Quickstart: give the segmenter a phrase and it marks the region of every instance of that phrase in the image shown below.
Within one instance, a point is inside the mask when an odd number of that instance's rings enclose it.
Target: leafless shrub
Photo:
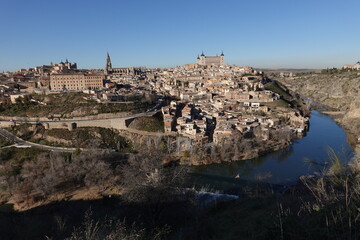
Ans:
[[[304,203],[302,210],[312,214],[316,212],[323,214],[327,231],[337,234],[343,239],[358,239],[360,236],[360,231],[358,230],[360,226],[360,212],[358,207],[360,203],[360,172],[358,166],[359,159],[354,159],[350,165],[345,165],[339,156],[332,150],[329,151],[330,160],[330,164],[322,176],[305,176],[301,178],[302,182],[313,198],[314,199]]]
[[[177,195],[181,195],[182,191],[180,187],[185,180],[187,173],[187,167],[178,165],[174,163],[164,163],[164,156],[160,153],[149,153],[146,155],[134,155],[129,158],[128,163],[122,166],[121,171],[121,181],[125,191],[123,195],[128,201],[143,202],[165,201],[170,199]]]
[[[77,228],[75,228],[70,237],[65,240],[119,240],[117,239],[126,240],[135,240],[144,239],[145,235],[145,230],[136,228],[135,225],[128,227],[126,226],[125,221],[120,221],[104,220],[103,222],[95,221],[92,217],[92,212],[90,208],[85,214],[85,218],[81,226]]]
[[[7,178],[8,188],[16,202],[26,201],[32,198],[33,199],[45,198],[52,194],[70,191],[83,187],[96,187],[100,192],[106,190],[106,188],[115,184],[117,178],[113,168],[110,163],[106,161],[106,156],[101,156],[100,153],[83,153],[78,155],[66,156],[60,153],[45,153],[38,156],[37,160],[24,162],[19,174],[15,176]]]

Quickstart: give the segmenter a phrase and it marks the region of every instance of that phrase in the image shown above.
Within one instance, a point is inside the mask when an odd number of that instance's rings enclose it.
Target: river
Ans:
[[[275,184],[291,185],[296,183],[300,176],[311,174],[322,171],[325,168],[319,164],[310,164],[308,160],[323,163],[329,161],[329,149],[331,149],[341,158],[343,162],[347,162],[354,154],[350,146],[347,142],[346,134],[342,128],[331,118],[317,111],[311,111],[310,128],[305,137],[294,140],[293,144],[286,148],[254,159],[237,161],[229,163],[214,164],[202,166],[197,166],[193,168],[193,172],[206,175],[212,175],[231,178],[237,177],[241,179],[250,180],[255,180]]]

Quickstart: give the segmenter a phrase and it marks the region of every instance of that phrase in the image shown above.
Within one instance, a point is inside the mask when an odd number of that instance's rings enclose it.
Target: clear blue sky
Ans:
[[[96,0],[0,0],[0,71],[16,70],[68,59],[77,62],[80,68],[104,68],[106,52],[109,51],[114,67],[140,66],[157,67],[169,67],[194,62],[197,56],[202,50],[208,55],[220,54],[223,49],[226,64],[245,65],[274,68],[316,68],[337,67],[360,60],[360,0],[250,0],[246,1],[240,0],[140,0]]]

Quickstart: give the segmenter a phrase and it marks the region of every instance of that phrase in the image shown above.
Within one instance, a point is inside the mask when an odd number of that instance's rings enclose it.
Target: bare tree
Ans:
[[[124,196],[127,200],[140,202],[143,201],[153,201],[162,200],[167,201],[166,197],[169,195],[173,196],[180,193],[179,187],[184,183],[188,169],[184,166],[180,166],[174,162],[166,163],[165,165],[165,156],[159,152],[154,153],[153,151],[147,154],[133,155],[129,158],[128,163],[121,167],[121,181],[125,192]],[[162,192],[161,196],[156,196],[155,192]]]

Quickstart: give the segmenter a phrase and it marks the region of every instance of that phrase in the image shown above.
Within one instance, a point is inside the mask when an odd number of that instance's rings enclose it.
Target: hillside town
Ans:
[[[219,56],[207,56],[202,52],[193,64],[163,69],[133,68],[113,68],[109,54],[107,54],[105,68],[101,70],[78,69],[77,64],[68,61],[26,69],[22,69],[13,73],[4,73],[0,75],[1,103],[16,103],[17,99],[33,93],[44,94],[54,94],[68,92],[82,92],[88,94],[89,98],[98,102],[122,102],[142,98],[152,98],[157,99],[157,108],[162,111],[164,122],[164,132],[172,132],[190,138],[195,145],[216,144],[223,143],[234,137],[252,135],[256,134],[263,140],[269,139],[269,130],[284,129],[290,132],[303,134],[307,130],[308,118],[303,116],[297,108],[290,108],[290,105],[281,100],[281,95],[266,88],[267,84],[271,83],[262,72],[257,71],[248,66],[238,66],[224,65],[224,52]]]
[[[268,82],[262,75],[262,73],[258,73],[250,67],[214,66],[187,65],[183,67],[179,67],[166,71],[161,72],[155,82],[153,79],[150,83],[154,90],[177,97],[178,101],[171,101],[169,106],[163,107],[165,131],[169,132],[173,131],[190,138],[194,139],[197,144],[203,144],[208,142],[221,143],[232,137],[253,132],[257,129],[261,129],[263,139],[267,139],[266,133],[269,128],[275,128],[280,127],[280,115],[275,114],[266,104],[279,100],[281,95],[265,89],[264,85]],[[294,131],[304,132],[306,125],[306,119],[298,119],[288,126]],[[284,116],[290,118],[288,110]]]

